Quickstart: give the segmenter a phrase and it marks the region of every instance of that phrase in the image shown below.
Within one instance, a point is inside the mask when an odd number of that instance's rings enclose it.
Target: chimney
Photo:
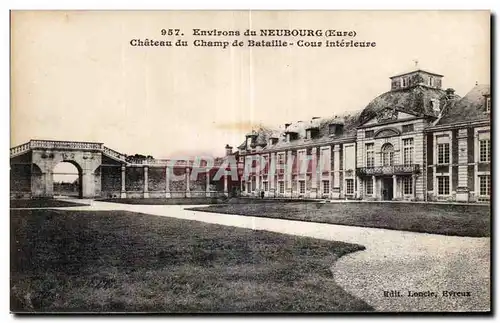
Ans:
[[[225,155],[228,156],[232,155],[232,151],[233,147],[232,147],[227,144],[225,147]]]
[[[455,90],[451,88],[447,88],[445,92],[446,92],[446,98],[448,99],[452,99],[454,96]]]

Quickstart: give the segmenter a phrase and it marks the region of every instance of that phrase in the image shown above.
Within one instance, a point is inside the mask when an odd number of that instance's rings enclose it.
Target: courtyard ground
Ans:
[[[217,204],[224,203],[228,200],[226,198],[208,197],[194,197],[190,198],[123,198],[103,199],[99,201],[126,204],[149,205],[200,205]]]
[[[373,308],[343,290],[333,279],[331,268],[336,260],[343,255],[364,249],[361,245],[210,224],[118,210],[98,211],[84,205],[82,210],[11,210],[11,311],[65,311],[162,312],[319,311],[367,311]],[[179,210],[170,206],[160,206],[175,213]],[[113,207],[113,203],[96,203]]]
[[[349,226],[261,217],[194,211],[180,205],[133,205],[80,200],[74,202],[90,203],[90,206],[59,208],[57,210],[90,211],[125,211],[145,213],[155,215],[262,231],[268,231],[332,241],[339,241],[366,246],[365,250],[355,252],[345,255],[335,262],[332,269],[335,282],[351,294],[364,301],[378,311],[392,312],[411,311],[443,311],[447,312],[466,311],[491,311],[491,299],[491,239],[487,237],[469,237],[451,236],[354,226]],[[435,293],[436,297],[406,297],[408,291],[426,292],[431,291]],[[443,296],[444,291],[458,291],[470,295],[462,297],[451,297]],[[387,297],[383,294],[387,291],[399,291],[402,297]]]
[[[479,237],[490,236],[490,205],[477,205],[402,203],[379,203],[369,202],[347,203],[305,203],[301,202],[285,203],[255,203],[214,205],[194,208],[192,210],[226,214],[233,214],[249,216],[274,218],[354,226],[380,228],[448,235]]]

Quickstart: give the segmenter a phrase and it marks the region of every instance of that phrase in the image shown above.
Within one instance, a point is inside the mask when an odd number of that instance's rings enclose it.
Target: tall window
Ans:
[[[264,187],[264,191],[266,191],[267,193],[268,189],[268,182],[266,181],[267,182],[263,182]]]
[[[366,145],[366,167],[373,167],[374,165],[374,145],[373,143],[369,143],[367,144]]]
[[[388,143],[382,146],[382,162],[383,166],[391,166],[395,163],[393,163],[394,155],[394,148],[392,144]]]
[[[277,156],[278,162],[277,160],[278,166],[278,171],[279,173],[283,173],[284,171],[285,159],[285,155],[283,154],[277,154]]]
[[[285,182],[281,181],[277,184],[279,184],[279,192],[280,194],[284,194],[285,189],[284,188],[284,183]]]
[[[373,179],[371,178],[367,178],[365,181],[365,189],[366,195],[372,195],[373,193]]]
[[[269,160],[268,156],[262,156],[261,160],[262,164],[260,165],[261,173],[264,174],[268,174],[269,168],[268,162]]]
[[[450,162],[450,148],[449,137],[447,136],[439,136],[436,138],[437,144],[437,164],[449,164]]]
[[[354,194],[354,180],[352,179],[346,179],[346,194],[350,195]]]
[[[479,161],[482,162],[490,162],[490,139],[480,139],[479,142]]]
[[[480,196],[490,196],[490,175],[482,175],[480,176],[479,176]]]
[[[403,139],[403,162],[406,166],[407,165],[413,164],[413,154],[414,150],[413,143],[413,138],[409,138],[407,139]]]
[[[247,182],[246,185],[247,189],[247,193],[250,193],[251,191],[251,182]]]
[[[491,110],[491,99],[492,98],[488,97],[486,99],[486,112],[490,112]]]
[[[252,179],[252,191],[255,191],[256,189],[256,179],[255,175]]]
[[[328,194],[330,190],[330,181],[326,180],[325,180],[321,183],[323,183],[323,194]]]
[[[305,182],[306,181],[302,180],[300,181],[299,182],[299,190],[300,194],[305,194],[306,190],[306,187]]]
[[[437,177],[438,185],[438,195],[449,195],[450,193],[449,180],[449,176],[439,176]]]
[[[412,177],[408,177],[403,177],[403,193],[406,195],[413,194],[413,181]]]

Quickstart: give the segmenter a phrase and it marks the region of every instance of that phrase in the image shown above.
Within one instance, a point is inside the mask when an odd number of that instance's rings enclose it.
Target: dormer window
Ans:
[[[319,130],[316,128],[311,128],[306,130],[306,139],[313,139],[317,137],[319,133]]]
[[[329,133],[331,136],[336,135],[341,135],[343,131],[343,124],[341,123],[331,123],[329,126]]]
[[[278,138],[270,138],[270,144],[272,145],[276,145],[278,142]]]
[[[488,114],[491,110],[491,99],[488,95],[488,97],[486,97],[486,109],[485,109],[487,113],[488,111]]]

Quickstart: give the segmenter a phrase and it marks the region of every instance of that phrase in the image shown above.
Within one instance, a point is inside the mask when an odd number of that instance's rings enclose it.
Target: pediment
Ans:
[[[386,138],[391,137],[398,136],[401,134],[399,130],[391,127],[392,128],[384,128],[379,130],[374,134],[374,138]]]
[[[363,126],[367,126],[371,125],[382,124],[402,119],[402,120],[414,117],[418,115],[402,111],[398,108],[387,107],[379,111],[376,116],[363,123]]]

